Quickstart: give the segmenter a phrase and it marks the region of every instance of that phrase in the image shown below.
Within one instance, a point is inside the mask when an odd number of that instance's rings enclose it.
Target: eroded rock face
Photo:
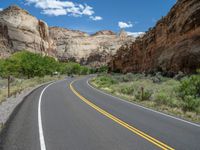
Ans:
[[[6,9],[5,10],[0,12],[0,47],[1,51],[0,56],[3,57],[8,53],[12,53],[19,50],[27,50],[31,52],[38,53],[49,54],[54,55],[52,54],[50,45],[51,41],[49,37],[49,32],[47,24],[41,20],[39,20],[31,15],[26,11],[22,9],[17,6],[11,6]]]
[[[117,35],[111,31],[106,30],[104,31],[100,31],[92,35],[88,35],[87,33],[79,31],[71,30],[66,29],[57,27],[50,27],[43,21],[38,19],[31,15],[26,11],[22,9],[17,6],[11,6],[0,13],[0,57],[6,57],[15,52],[21,50],[27,50],[31,52],[52,56],[60,60],[65,61],[75,61],[87,65],[95,66],[99,66],[105,64],[109,61],[111,56],[114,55],[121,45],[127,42],[130,42],[136,40],[132,37],[126,36],[125,32],[124,34]]]
[[[171,72],[176,73],[180,71],[187,73],[195,72],[196,68],[200,68],[200,0],[179,0],[175,6],[171,10],[166,17],[162,18],[156,25],[156,26],[149,31],[141,38],[137,38],[135,42],[123,45],[109,63],[110,70],[115,71],[124,72],[122,73],[131,72],[149,72],[156,71]]]
[[[98,67],[99,66],[105,64],[110,60],[111,56],[115,54],[119,47],[126,42],[130,42],[136,40],[132,37],[128,37],[128,35],[126,38],[122,39],[120,35],[117,35],[111,31],[100,31],[92,35],[87,35],[89,34],[79,31],[74,31],[56,27],[52,27],[48,30],[50,30],[50,37],[54,40],[56,47],[57,55],[58,59],[63,60],[74,60],[82,64]]]

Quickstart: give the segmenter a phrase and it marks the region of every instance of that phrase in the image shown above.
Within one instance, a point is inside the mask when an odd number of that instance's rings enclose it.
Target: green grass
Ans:
[[[44,77],[36,77],[29,79],[16,79],[18,78],[14,79],[14,80],[11,84],[10,93],[11,91],[11,96],[16,96],[16,94],[17,94],[24,90],[24,89],[31,88],[46,82],[60,79],[64,78],[64,76],[46,76]],[[0,104],[4,101],[6,100],[7,96],[7,80],[5,80],[1,79],[0,82]]]
[[[200,95],[198,95],[198,91],[200,75],[195,75],[188,77],[183,78],[182,80],[178,80],[171,78],[164,77],[158,74],[154,76],[149,76],[151,75],[146,76],[143,74],[133,74],[129,73],[125,75],[118,74],[106,75],[100,75],[95,78],[91,80],[91,84],[100,89],[119,97],[129,101],[134,102],[147,107],[169,114],[177,116],[196,122],[200,122],[200,103],[199,99]],[[197,89],[195,94],[194,89]]]

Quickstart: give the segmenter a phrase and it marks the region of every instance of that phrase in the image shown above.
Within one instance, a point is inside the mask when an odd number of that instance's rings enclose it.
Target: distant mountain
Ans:
[[[157,22],[156,26],[151,29],[144,35],[136,39],[136,41],[125,44],[119,49],[116,55],[114,55],[109,63],[110,70],[124,73],[129,72],[153,72],[160,71],[164,73],[170,74],[174,74],[180,71],[186,73],[190,73],[195,72],[196,69],[200,68],[200,0],[178,0],[176,4],[170,11],[167,16],[162,18],[161,20]]]
[[[25,50],[35,53],[40,53],[44,55],[48,55],[56,58],[63,61],[70,61],[68,60],[79,62],[83,64],[95,66],[99,66],[103,64],[107,64],[110,59],[123,44],[134,41],[136,38],[128,36],[123,37],[120,35],[116,35],[114,32],[105,30],[104,31],[100,31],[92,35],[88,35],[87,33],[79,31],[66,29],[57,27],[50,27],[43,21],[38,19],[19,7],[14,5],[7,8],[0,12],[0,57],[4,58],[9,56],[16,51]]]

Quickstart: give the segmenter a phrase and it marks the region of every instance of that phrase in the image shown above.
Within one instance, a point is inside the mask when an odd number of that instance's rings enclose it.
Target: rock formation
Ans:
[[[176,73],[180,71],[187,73],[195,72],[196,68],[200,68],[200,0],[179,0],[176,4],[171,10],[166,17],[164,17],[159,21],[157,22],[156,26],[149,30],[143,37],[137,38],[135,42],[125,44],[119,49],[117,53],[112,59],[109,63],[110,69],[112,71],[116,71],[125,73],[128,72],[151,72],[158,71]]]
[[[17,6],[11,6],[6,9],[5,10],[0,12],[0,56],[3,57],[9,55],[9,53],[12,53],[19,50],[27,50],[32,52],[53,55],[53,51],[51,49],[51,45],[52,41],[49,37],[49,33],[47,24],[41,20],[39,20],[31,15],[26,11],[22,9]]]
[[[128,37],[121,39],[120,35],[117,35],[111,31],[100,31],[92,35],[91,36],[83,32],[70,30],[65,29],[56,27],[52,27],[49,29],[50,33],[50,37],[52,38],[56,45],[57,57],[61,60],[74,60],[83,64],[89,64],[92,66],[99,66],[105,64],[109,61],[111,56],[115,54],[116,52],[120,47],[120,46],[126,42],[130,42],[134,40],[134,39],[135,38],[126,36]]]
[[[60,60],[64,61],[68,61],[72,60],[84,64],[94,66],[99,66],[107,63],[110,59],[116,52],[122,44],[133,41],[135,38],[127,36],[121,37],[121,35],[117,35],[111,31],[100,31],[92,35],[88,35],[87,33],[79,31],[71,30],[66,29],[57,27],[50,27],[43,21],[38,19],[31,15],[25,10],[22,9],[17,6],[10,6],[10,7],[0,12],[0,57],[6,57],[15,52],[21,50],[27,50],[31,52],[52,56]]]

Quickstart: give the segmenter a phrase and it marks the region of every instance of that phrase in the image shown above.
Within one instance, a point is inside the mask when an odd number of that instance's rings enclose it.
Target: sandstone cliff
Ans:
[[[51,49],[51,44],[53,43],[49,37],[49,33],[47,24],[41,20],[39,20],[31,15],[26,11],[22,9],[17,6],[11,6],[6,9],[5,10],[0,12],[0,57],[4,57],[16,51],[21,50],[27,50],[31,52],[53,55],[53,51]]]
[[[123,45],[109,63],[110,70],[115,71],[126,73],[127,72],[149,72],[158,71],[176,73],[180,71],[187,73],[195,72],[196,68],[200,68],[200,0],[179,0],[175,6],[171,10],[166,17],[164,17],[159,21],[157,23],[155,27],[150,30],[141,38],[137,38],[135,42],[130,43]]]
[[[48,30],[50,31],[50,36],[53,40],[55,44],[58,59],[63,60],[74,60],[82,64],[99,67],[97,66],[99,66],[107,63],[110,59],[112,55],[116,54],[116,52],[120,47],[122,44],[136,40],[132,37],[122,37],[121,34],[117,35],[111,31],[100,31],[92,35],[87,35],[89,34],[79,31],[74,31],[56,27],[52,27]]]
[[[127,35],[123,32],[117,35],[111,31],[100,31],[92,35],[90,35],[84,32],[72,30],[56,27],[50,27],[43,21],[36,18],[30,14],[25,10],[22,9],[17,6],[10,6],[10,7],[0,12],[0,57],[8,57],[10,54],[20,50],[27,50],[31,52],[40,53],[44,55],[49,55],[63,61],[74,61],[79,62],[83,64],[94,66],[99,66],[105,64],[110,60],[111,56],[115,54],[119,47],[125,43],[130,42],[136,40],[132,37],[126,36]]]

